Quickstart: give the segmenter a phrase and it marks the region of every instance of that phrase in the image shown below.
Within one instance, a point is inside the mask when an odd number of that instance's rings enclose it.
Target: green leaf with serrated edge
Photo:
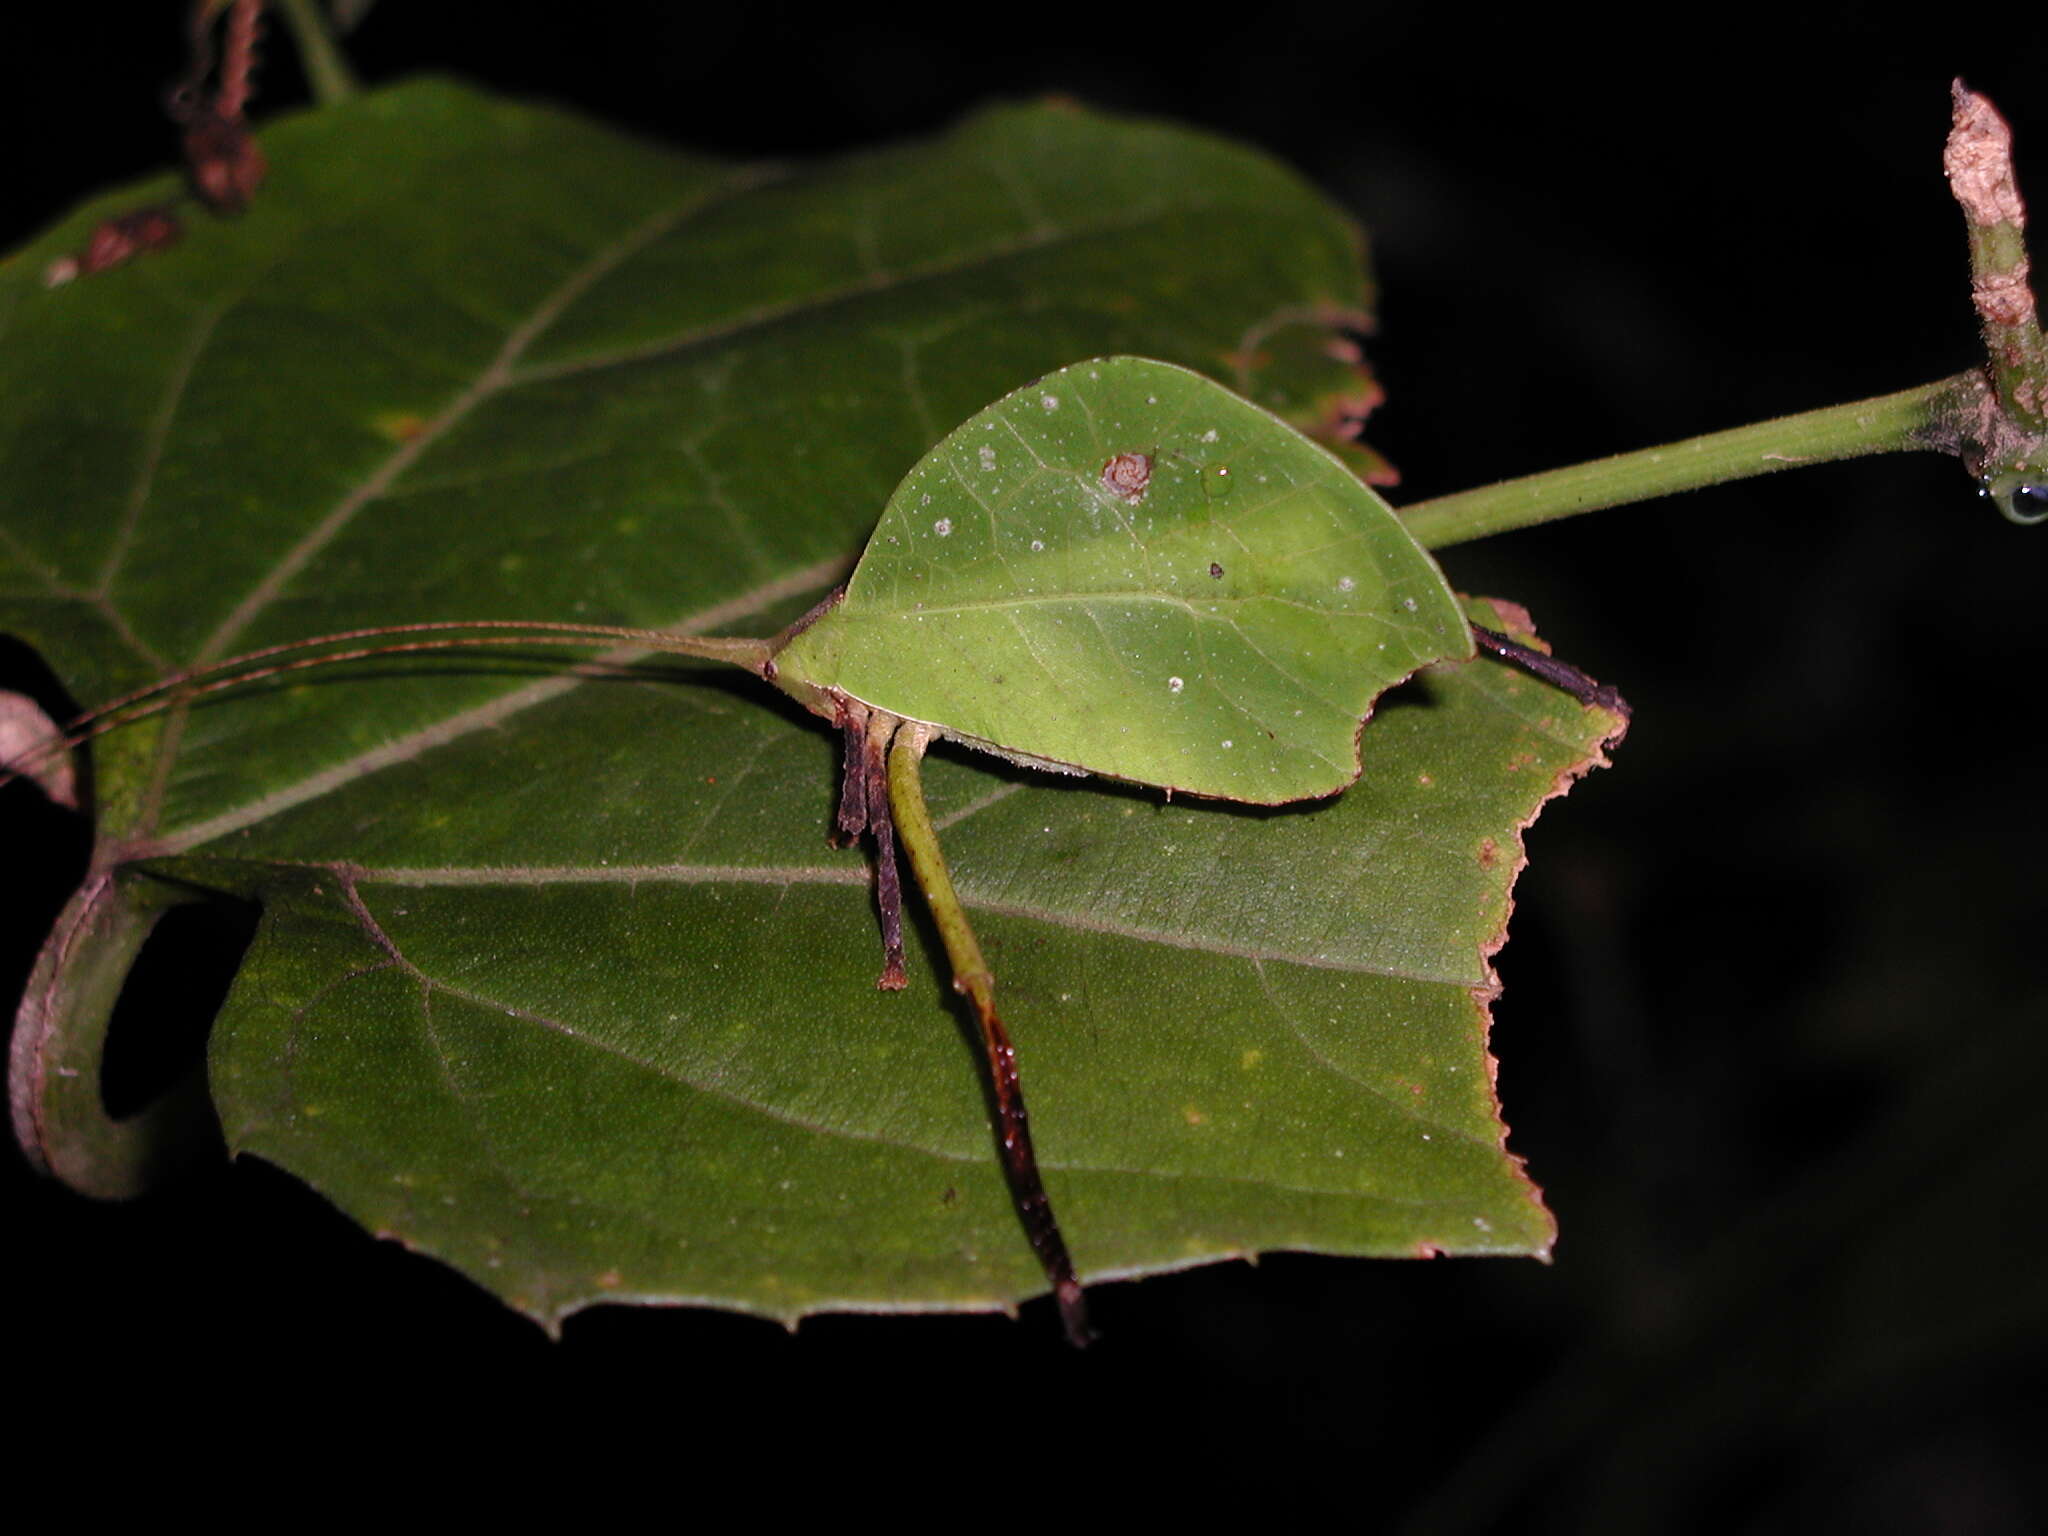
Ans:
[[[177,249],[49,291],[43,265],[168,182],[104,198],[0,268],[0,625],[37,645],[78,698],[99,700],[173,666],[333,628],[431,618],[574,618],[772,633],[843,574],[894,484],[950,427],[1021,381],[1106,350],[1145,353],[1224,376],[1280,316],[1353,313],[1363,301],[1354,235],[1337,213],[1259,156],[1175,130],[1047,108],[994,111],[933,142],[772,176],[650,148],[564,116],[425,82],[276,124],[263,135],[273,179],[241,220],[193,220]],[[603,1298],[699,1299],[789,1318],[817,1309],[1005,1306],[1043,1286],[996,1169],[974,1053],[916,929],[908,994],[876,994],[873,912],[861,858],[824,847],[836,757],[831,735],[761,684],[694,666],[635,683],[537,673],[486,657],[438,666],[416,659],[306,674],[114,733],[92,744],[101,869],[115,893],[167,875],[260,899],[264,921],[211,1040],[213,1092],[231,1144],[294,1170],[369,1227],[444,1258],[544,1321]],[[1522,825],[1608,722],[1483,661],[1435,670],[1381,703],[1360,785],[1301,814],[1222,809],[935,755],[927,781],[959,882],[1001,976],[1052,1190],[1085,1275],[1100,1279],[1276,1246],[1353,1253],[1541,1252],[1551,1227],[1501,1140],[1484,1053],[1485,1003]],[[78,950],[52,947],[27,1010],[70,1039],[105,961],[81,918]],[[1358,392],[1355,376],[1314,349],[1290,348],[1253,380],[1258,399],[1312,405]]]
[[[1442,576],[1387,504],[1323,447],[1205,377],[1153,359],[1099,358],[1053,372],[980,411],[931,450],[897,488],[841,600],[776,655],[781,683],[793,689],[827,689],[975,746],[1191,793],[1270,805],[1334,793],[1358,776],[1358,729],[1379,693],[1431,661],[1472,655],[1470,630]]]

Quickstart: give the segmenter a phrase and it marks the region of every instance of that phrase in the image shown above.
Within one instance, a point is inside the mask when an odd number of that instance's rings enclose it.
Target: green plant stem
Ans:
[[[1401,510],[1409,529],[1425,547],[1438,548],[1597,510],[1808,464],[1880,453],[1940,447],[1941,428],[1963,399],[1977,390],[1977,375],[1967,374],[1893,394],[1826,408],[1515,479],[1414,504]]]
[[[291,32],[301,60],[317,101],[323,105],[334,105],[357,94],[361,85],[328,29],[313,0],[273,0]]]
[[[101,1096],[101,1069],[115,1005],[142,947],[166,912],[201,899],[190,887],[103,869],[92,872],[60,916],[24,993],[10,1047],[9,1084],[15,1138],[37,1170],[53,1174],[74,1189],[101,1199],[128,1199],[144,1194],[217,1145],[219,1136],[203,1072],[188,1072],[140,1111],[114,1119]]]

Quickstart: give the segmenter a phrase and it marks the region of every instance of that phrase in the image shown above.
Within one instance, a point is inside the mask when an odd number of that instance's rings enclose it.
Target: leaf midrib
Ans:
[[[871,882],[867,864],[850,858],[845,864],[654,864],[458,866],[372,866],[338,861],[258,860],[271,868],[324,872],[346,883],[409,889],[547,889],[576,886],[836,886],[864,888]],[[975,913],[993,918],[1042,923],[1053,928],[1259,964],[1272,963],[1430,985],[1445,985],[1469,989],[1490,985],[1489,978],[1445,974],[1170,931],[1028,902],[995,899],[975,893],[971,876],[962,880],[962,903]],[[172,856],[169,850],[153,849],[151,855]]]

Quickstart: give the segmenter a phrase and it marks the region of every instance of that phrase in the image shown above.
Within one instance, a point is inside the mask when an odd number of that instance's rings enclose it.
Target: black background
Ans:
[[[262,1429],[342,1427],[433,1463],[474,1436],[538,1465],[594,1433],[615,1453],[602,1473],[738,1483],[744,1445],[788,1470],[856,1458],[830,1489],[893,1520],[912,1496],[936,1518],[1078,1518],[1102,1479],[1164,1505],[1242,1485],[1279,1516],[1311,1482],[1342,1482],[1341,1517],[1428,1529],[2010,1531],[2041,1529],[2044,1117],[2038,586],[2048,535],[2002,523],[1952,462],[1921,454],[1820,468],[1515,534],[1445,555],[1455,585],[1525,600],[1559,650],[1628,693],[1637,721],[1617,759],[1535,829],[1494,1037],[1512,1135],[1563,1226],[1556,1262],[1356,1263],[1283,1256],[1094,1292],[1104,1342],[1072,1356],[1050,1318],[814,1319],[797,1332],[725,1314],[597,1309],[553,1343],[445,1269],[368,1239],[294,1182],[258,1164],[207,1171],[133,1207],[98,1208],[6,1163],[8,1360],[16,1398],[119,1455],[195,1431],[231,1451]],[[1901,26],[1844,6],[1594,24],[1553,11],[1264,4],[1241,16],[1017,4],[950,19],[634,4],[484,6],[381,0],[349,47],[369,82],[430,68],[569,103],[657,138],[741,156],[801,156],[936,130],[980,100],[1054,92],[1232,133],[1295,164],[1369,224],[1383,302],[1371,359],[1391,394],[1368,434],[1405,472],[1397,501],[1926,381],[1974,361],[1962,232],[1939,171],[1952,74],[1992,94],[2016,125],[2023,183],[2048,207],[2048,23],[1994,32],[1959,7]],[[11,129],[0,250],[94,189],[159,166],[174,153],[157,98],[180,64],[174,7],[11,7],[0,72]],[[4,801],[8,889],[36,909],[0,952],[18,980],[79,842],[17,787]],[[274,36],[258,114],[304,99],[289,44]]]

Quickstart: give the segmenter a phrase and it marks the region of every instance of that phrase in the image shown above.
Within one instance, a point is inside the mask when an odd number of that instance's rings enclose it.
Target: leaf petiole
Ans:
[[[299,53],[302,65],[317,100],[325,106],[348,100],[359,92],[360,86],[347,59],[335,41],[314,0],[275,0]]]
[[[1806,465],[1880,453],[1921,449],[1954,451],[1955,422],[1983,389],[1982,374],[1970,372],[1905,391],[1811,411],[1526,476],[1424,501],[1399,509],[1408,529],[1426,547],[1435,549],[1593,511]]]

